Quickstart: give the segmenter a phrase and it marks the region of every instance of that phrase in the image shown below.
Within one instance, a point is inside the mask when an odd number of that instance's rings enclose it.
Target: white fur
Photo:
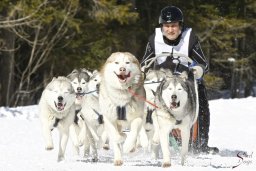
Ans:
[[[100,110],[104,117],[104,120],[108,133],[110,139],[113,143],[114,151],[114,165],[122,165],[123,161],[122,160],[121,149],[120,147],[124,142],[123,147],[123,152],[127,153],[131,151],[135,148],[137,136],[141,128],[142,124],[143,113],[144,107],[144,101],[138,98],[133,96],[131,92],[133,92],[140,96],[145,97],[145,92],[142,81],[142,72],[141,72],[138,60],[132,54],[128,53],[117,52],[114,53],[108,58],[101,71],[102,75],[102,81],[101,81],[99,98]],[[117,120],[116,106],[125,106],[126,110],[126,120]],[[121,131],[125,128],[131,129],[127,136]],[[128,88],[131,88],[129,93]],[[124,75],[119,77],[118,75]]]
[[[54,78],[47,86],[43,92],[40,100],[39,105],[40,118],[42,123],[42,127],[45,144],[45,150],[52,150],[54,147],[51,132],[56,119],[60,119],[57,126],[60,136],[59,144],[58,161],[63,160],[68,139],[69,135],[69,131],[70,125],[74,122],[75,110],[75,94],[71,84],[69,80],[65,77]],[[62,103],[63,104],[59,110],[56,106],[61,98],[63,98]]]

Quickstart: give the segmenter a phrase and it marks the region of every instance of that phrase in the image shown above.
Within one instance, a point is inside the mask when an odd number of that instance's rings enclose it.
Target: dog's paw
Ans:
[[[110,148],[109,149],[109,144],[104,144],[103,147],[104,150],[109,150]]]
[[[121,166],[123,163],[123,161],[121,160],[114,160],[114,165],[117,166]]]
[[[133,148],[130,150],[130,154],[131,153],[135,152],[135,148]]]
[[[96,157],[94,157],[90,160],[93,162],[98,162],[98,158]]]
[[[171,166],[171,163],[169,162],[164,162],[162,165],[163,168],[166,168]]]
[[[185,165],[186,157],[184,156],[185,157],[181,157],[181,165],[184,166]]]
[[[57,161],[60,162],[64,160],[64,156],[58,156],[58,157]]]
[[[133,152],[131,151],[135,150],[134,146],[130,144],[125,142],[123,146],[123,152],[126,153]]]
[[[54,149],[53,145],[49,145],[45,147],[45,150],[49,151]]]

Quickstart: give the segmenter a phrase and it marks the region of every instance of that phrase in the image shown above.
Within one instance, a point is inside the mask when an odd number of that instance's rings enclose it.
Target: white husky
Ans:
[[[108,58],[101,71],[102,78],[100,86],[99,98],[100,110],[103,115],[106,128],[108,135],[110,139],[113,143],[114,151],[114,165],[122,165],[123,161],[122,161],[120,145],[124,142],[123,147],[123,152],[127,153],[131,151],[135,148],[137,136],[141,128],[142,124],[144,105],[144,101],[139,98],[141,96],[145,97],[145,91],[143,85],[143,79],[141,69],[138,61],[135,56],[130,53],[126,52],[115,52]],[[126,139],[126,134],[121,131],[125,128],[131,129]]]
[[[188,151],[188,147],[190,135],[190,130],[197,118],[198,114],[198,100],[197,85],[196,80],[192,80],[188,79],[186,71],[180,74],[182,75],[174,75],[168,70],[166,70],[166,77],[157,88],[156,97],[156,105],[159,107],[156,110],[157,120],[159,128],[159,132],[160,142],[163,154],[163,162],[162,166],[167,167],[171,166],[170,158],[169,143],[169,134],[171,130],[177,128],[181,130],[182,147],[181,150],[181,164],[184,165],[185,157]]]
[[[47,86],[43,92],[40,100],[39,105],[40,118],[42,123],[42,127],[44,139],[46,144],[45,149],[48,150],[52,150],[54,147],[52,138],[51,131],[54,127],[58,128],[60,135],[59,149],[58,156],[58,161],[64,160],[64,155],[69,135],[69,129],[70,125],[74,122],[75,112],[75,93],[70,81],[65,77],[59,77],[57,78],[53,78],[51,82]]]

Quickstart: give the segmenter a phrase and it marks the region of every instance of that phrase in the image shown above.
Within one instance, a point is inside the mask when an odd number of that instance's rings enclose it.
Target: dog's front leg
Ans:
[[[150,141],[149,138],[149,137],[146,131],[144,126],[142,126],[140,131],[139,134],[139,138],[140,144],[144,149],[148,150]]]
[[[80,142],[78,138],[79,133],[79,129],[77,125],[76,126],[74,122],[70,127],[69,130],[70,128],[70,137],[75,147],[78,147],[82,145]]]
[[[69,128],[61,128],[59,129],[60,135],[59,146],[58,159],[57,161],[59,162],[63,160],[64,160],[64,156],[68,140],[69,134]]]
[[[188,148],[190,136],[190,128],[189,130],[188,126],[184,127],[182,127],[181,130],[182,146],[181,153],[181,164],[184,165],[187,153],[188,153]]]
[[[123,143],[125,140],[126,139],[125,134],[120,134],[119,130],[118,132],[118,127],[116,122],[115,121],[113,122],[109,121],[106,117],[105,120],[105,124],[108,132],[108,136],[114,137],[113,138],[113,139],[116,143],[120,144],[118,143]]]
[[[160,130],[159,134],[161,147],[163,155],[163,160],[162,167],[170,167],[171,165],[170,155],[169,144],[169,136],[170,128],[166,126],[164,127],[160,127],[159,132]]]
[[[116,142],[113,142],[114,152],[114,165],[117,166],[121,166],[123,163],[121,152],[120,144]]]
[[[53,143],[51,132],[50,126],[49,126],[47,121],[43,121],[42,126],[43,134],[45,142],[45,146],[46,144],[45,149],[48,150],[52,150],[54,148]]]
[[[123,146],[123,151],[124,153],[128,153],[134,149],[132,148],[135,148],[137,138],[138,134],[141,129],[142,123],[143,122],[142,118],[138,117],[139,118],[135,118],[131,123],[130,131],[125,142]]]

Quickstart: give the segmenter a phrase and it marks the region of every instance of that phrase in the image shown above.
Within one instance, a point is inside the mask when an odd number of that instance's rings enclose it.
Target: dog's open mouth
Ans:
[[[126,82],[127,78],[129,78],[131,76],[130,73],[130,72],[127,74],[123,73],[119,74],[119,75],[115,73],[118,78],[120,82]]]
[[[76,98],[77,100],[81,100],[84,95],[84,93],[76,93]]]
[[[66,105],[66,103],[64,104],[61,102],[57,102],[59,103],[54,102],[55,106],[58,110],[59,111],[65,110],[64,109]]]
[[[175,101],[171,102],[170,107],[170,109],[175,109],[179,107],[180,105],[180,101],[178,102],[173,102]]]

